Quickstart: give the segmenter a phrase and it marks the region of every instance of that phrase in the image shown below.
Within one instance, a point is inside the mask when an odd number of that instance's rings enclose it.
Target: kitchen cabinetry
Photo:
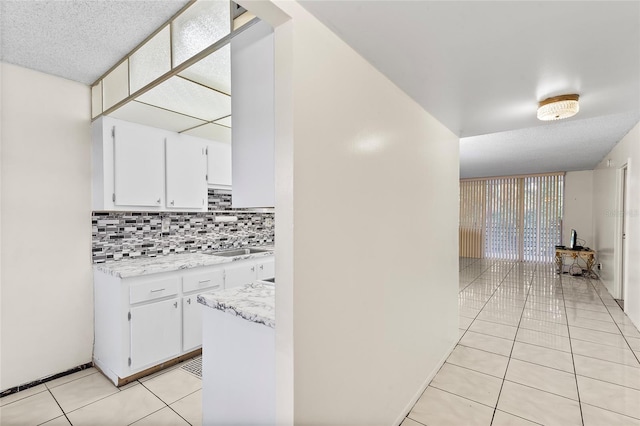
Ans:
[[[207,198],[206,163],[206,146],[197,139],[186,135],[172,136],[166,140],[166,192],[167,208],[172,209],[206,209]]]
[[[131,336],[131,366],[133,370],[150,365],[157,361],[177,356],[181,351],[181,307],[176,297],[168,300],[143,305],[131,308],[130,332]]]
[[[193,272],[186,273],[183,277],[183,294],[192,293],[182,298],[182,310],[183,314],[182,329],[182,351],[187,352],[196,349],[202,345],[202,318],[201,307],[197,302],[197,296],[202,293],[205,288],[207,292],[224,289],[224,269],[221,267],[212,269],[207,267],[205,272],[201,272],[197,269]]]
[[[230,144],[219,142],[209,142],[206,149],[207,159],[207,182],[210,187],[228,189],[232,184],[232,171],[231,167],[232,161],[232,149]]]
[[[256,278],[258,279],[273,278],[275,275],[275,262],[274,258],[271,258],[267,260],[258,261],[256,265]]]
[[[245,285],[258,279],[271,278],[275,276],[275,262],[273,257],[260,260],[247,260],[234,262],[225,267],[225,288],[230,288]]]
[[[275,130],[274,99],[274,41],[273,30],[266,22],[262,21],[245,30],[231,40],[232,106],[233,127],[232,131],[233,208],[256,207],[271,207],[275,206],[274,153]]]
[[[230,178],[225,176],[230,174],[231,166],[230,147],[220,147],[215,143],[204,139],[107,117],[101,117],[92,123],[92,160],[93,210],[104,211],[207,211],[207,185],[210,178],[230,185]],[[209,159],[207,152],[211,144],[215,147],[211,151],[219,151],[215,161]]]
[[[161,205],[164,198],[163,178],[164,174],[163,164],[164,160],[164,143],[165,135],[159,131],[147,131],[125,122],[118,126],[117,131],[114,126],[111,129],[114,146],[113,150],[114,158],[114,189],[112,198],[115,205],[123,206],[157,207]]]
[[[218,264],[124,278],[96,267],[94,271],[94,301],[95,321],[94,364],[111,380],[117,385],[122,385],[150,372],[154,367],[184,356],[189,356],[202,345],[202,306],[197,303],[197,295],[253,282],[257,279],[259,273],[266,274],[273,270],[274,256],[264,256],[254,259],[245,259]]]
[[[98,270],[94,270],[94,293],[95,327],[94,364],[116,385],[126,384],[149,369],[198,349],[201,344],[201,312],[196,300],[198,294],[223,288],[224,268],[220,265],[196,268],[187,272],[183,270],[128,278],[121,278]]]

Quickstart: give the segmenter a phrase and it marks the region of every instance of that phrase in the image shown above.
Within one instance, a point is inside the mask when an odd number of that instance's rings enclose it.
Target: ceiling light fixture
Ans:
[[[579,109],[579,102],[578,104],[579,95],[575,94],[568,95],[563,95],[549,98],[539,102],[539,106],[537,112],[537,119],[544,121],[558,120],[571,117],[578,113]]]

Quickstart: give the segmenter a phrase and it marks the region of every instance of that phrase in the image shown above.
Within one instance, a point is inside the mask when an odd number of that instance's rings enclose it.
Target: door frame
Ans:
[[[628,223],[625,216],[628,202],[629,189],[628,180],[630,169],[631,159],[628,159],[617,171],[617,198],[616,233],[615,244],[617,253],[615,263],[616,270],[615,277],[615,289],[616,299],[626,300],[627,285],[628,257],[628,245],[622,235],[628,234],[626,230]]]

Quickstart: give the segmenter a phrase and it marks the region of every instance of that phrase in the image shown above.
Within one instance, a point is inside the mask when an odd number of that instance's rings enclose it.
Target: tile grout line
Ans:
[[[582,405],[580,397],[580,389],[578,383],[577,374],[577,370],[575,364],[575,359],[574,355],[572,342],[571,337],[571,330],[567,319],[567,330],[569,334],[569,342],[571,353],[571,358],[574,372],[573,372],[577,395],[582,425],[584,426],[584,415],[582,409]],[[564,285],[561,284],[562,294],[562,298],[565,311],[566,316],[566,300],[564,296]],[[560,279],[562,284],[563,284],[563,278],[561,274]]]
[[[53,394],[50,389],[47,388],[47,390],[58,406],[62,412],[64,416],[71,426],[72,425],[73,425],[64,409],[62,407]],[[47,422],[53,420],[53,419],[48,419]],[[54,419],[57,418],[61,416],[56,416],[58,417],[54,417]],[[45,423],[47,423],[46,422],[42,422]]]
[[[527,297],[525,298],[521,313],[520,314],[520,319],[518,322],[518,326],[512,342],[512,344],[504,374],[495,404],[491,418],[490,425],[494,423],[495,416],[502,391],[506,378],[507,373],[511,359],[517,336],[521,319],[523,314],[531,287],[530,284],[527,290]],[[513,264],[505,277],[514,269]],[[503,280],[498,288],[503,285],[504,279]]]
[[[405,417],[406,418],[410,418],[409,415],[415,406],[420,400],[424,395],[424,394],[429,387],[431,382],[429,383],[413,405]],[[486,268],[481,271],[478,275],[469,285],[476,281],[477,277],[481,275],[494,265],[497,261],[492,261]],[[459,345],[460,340],[462,339],[468,330],[468,327],[463,334],[463,335],[459,337],[454,348]],[[433,377],[435,378],[442,368],[446,363],[446,359]],[[465,286],[465,288],[461,290],[459,288],[458,297],[459,297],[461,292],[469,286]],[[478,259],[471,264],[475,264],[482,259]],[[483,307],[480,311],[482,310],[490,298],[483,304]],[[471,266],[470,264],[466,267]],[[511,267],[509,270],[513,269]],[[459,269],[459,273],[461,272]],[[416,420],[410,419],[414,421]],[[495,294],[495,289],[494,292]]]
[[[502,281],[504,281],[504,276],[499,284],[493,291],[490,296],[483,304],[478,313],[472,320],[468,327],[466,328],[464,333],[459,337],[457,345],[462,339],[466,334],[469,329],[473,324],[477,317],[482,311],[486,305],[493,296],[497,290],[502,284]],[[476,281],[478,278],[480,276],[497,263],[494,259],[491,264],[486,267],[471,283],[462,290],[459,291],[458,296],[459,298],[460,293],[463,291]],[[513,267],[512,265],[511,267],[505,276],[506,277]]]
[[[161,398],[157,395],[151,390],[147,387],[145,386],[143,382],[139,383],[148,391],[159,399],[166,406],[161,408],[162,409],[166,407],[167,407],[171,410],[181,418],[188,424],[191,425],[191,423],[175,410]],[[174,403],[179,401],[194,393],[199,391],[200,389],[188,394],[181,398],[173,402]]]
[[[611,314],[611,313],[602,299],[602,298],[598,290],[595,286],[591,281],[592,280],[588,279],[590,285],[591,285],[601,301],[607,310],[614,323],[620,332],[627,345],[628,348],[639,363],[640,363],[640,360],[638,356],[635,352],[631,347],[628,340],[627,341],[627,337],[622,331],[622,330]],[[624,313],[625,312],[621,310],[618,305],[618,309]]]

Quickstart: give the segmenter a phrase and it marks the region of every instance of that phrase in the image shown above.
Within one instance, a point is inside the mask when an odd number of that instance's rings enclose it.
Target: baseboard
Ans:
[[[0,398],[19,392],[56,379],[62,377],[90,368],[94,365],[90,362],[70,369],[63,372],[54,374],[34,381],[17,386],[4,390],[0,392]]]
[[[424,381],[414,396],[412,397],[399,416],[393,424],[395,426],[399,426],[404,420],[409,413],[422,395],[432,380],[446,361],[458,343],[459,339],[452,344],[452,345],[430,373]]]

